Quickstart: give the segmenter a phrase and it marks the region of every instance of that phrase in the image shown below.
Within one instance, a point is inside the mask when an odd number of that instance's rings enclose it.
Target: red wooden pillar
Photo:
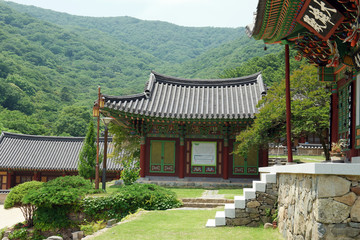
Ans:
[[[8,171],[7,174],[7,189],[10,189],[12,186],[12,180],[13,172],[12,171]]]
[[[358,82],[354,81],[353,82],[352,90],[351,92],[352,96],[351,97],[352,101],[351,102],[352,113],[351,119],[352,117],[352,121],[351,126],[352,124],[351,131],[351,143],[352,141],[349,158],[351,161],[352,157],[358,156],[358,150],[355,148],[356,144],[356,137],[355,139],[356,133],[356,106],[356,88],[357,90],[356,83]]]
[[[338,128],[339,124],[338,109],[339,99],[338,97],[337,84],[333,84],[332,86],[331,105],[331,121],[330,125],[331,131],[331,135],[330,137],[331,141],[330,145],[333,142],[337,142],[338,140]]]
[[[289,52],[289,46],[287,43],[285,46],[285,71],[286,97],[286,124],[287,140],[288,158],[288,162],[293,162],[292,154],[291,133],[291,107],[290,88],[290,71]]]
[[[223,156],[223,179],[228,179],[228,171],[229,173],[228,166],[229,166],[228,161],[228,157],[229,153],[228,155],[229,150],[228,143],[228,139],[226,138],[224,138]]]
[[[36,181],[40,181],[40,172],[35,171],[34,173],[33,180]]]
[[[269,154],[268,149],[264,149],[262,148],[258,151],[260,151],[260,156],[261,160],[260,161],[261,163],[260,167],[267,167],[268,165]]]
[[[146,144],[145,137],[141,137],[140,154],[140,177],[144,178],[145,176],[145,165],[146,149]]]
[[[184,152],[185,150],[184,137],[180,137],[179,155],[179,178],[184,178],[184,166],[185,161],[184,156],[185,156]]]

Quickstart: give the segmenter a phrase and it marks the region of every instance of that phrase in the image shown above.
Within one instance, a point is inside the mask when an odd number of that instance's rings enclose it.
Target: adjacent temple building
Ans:
[[[268,156],[267,149],[250,149],[247,158],[232,154],[237,144],[235,139],[237,134],[252,123],[258,110],[257,105],[262,96],[267,93],[260,73],[238,78],[228,79],[191,80],[162,75],[152,71],[143,93],[127,96],[114,96],[102,95],[101,101],[105,101],[101,111],[104,116],[112,117],[115,123],[130,128],[132,133],[141,137],[140,156],[141,177],[158,176],[169,176],[182,178],[187,177],[213,177],[226,179],[231,178],[258,177],[258,167],[267,165]]]

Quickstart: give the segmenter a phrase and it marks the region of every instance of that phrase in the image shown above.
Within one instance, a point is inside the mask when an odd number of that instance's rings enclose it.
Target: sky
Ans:
[[[244,27],[253,22],[253,14],[256,10],[258,0],[10,0],[14,2],[27,5],[31,5],[60,12],[65,12],[73,15],[101,17],[128,16],[144,20],[158,20],[173,23],[181,26],[202,27],[208,26],[215,27]]]

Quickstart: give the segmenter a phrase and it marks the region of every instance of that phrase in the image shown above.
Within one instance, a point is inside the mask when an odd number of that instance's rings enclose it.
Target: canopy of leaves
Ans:
[[[95,177],[96,156],[97,152],[96,143],[96,137],[94,129],[94,124],[92,120],[91,119],[88,129],[84,142],[83,147],[81,150],[79,157],[79,166],[78,164],[79,175],[85,178],[86,179],[94,179]]]
[[[24,202],[24,198],[28,193],[33,192],[34,192],[40,188],[43,184],[42,182],[34,181],[29,181],[31,182],[26,182],[18,185],[12,188],[10,192],[7,196],[4,203],[4,208],[7,209],[14,207],[20,207],[28,204]]]
[[[81,198],[93,188],[91,182],[79,176],[67,176],[63,177],[59,177],[52,180],[43,184],[41,188],[36,191],[29,193],[24,199],[24,203],[30,203],[39,207],[43,207],[50,208],[57,205],[73,205],[79,202]]]
[[[291,110],[292,114],[291,119],[292,133],[292,137],[300,137],[309,134],[314,134],[320,137],[322,142],[327,143],[325,132],[329,126],[329,102],[330,92],[326,84],[318,81],[316,69],[314,66],[304,65],[299,69],[294,71],[291,77]],[[252,126],[239,134],[236,140],[240,142],[237,152],[243,155],[247,155],[247,150],[254,146],[266,145],[279,139],[286,136],[286,111],[285,88],[285,80],[280,83],[275,85],[270,89],[265,97],[259,102],[260,112],[257,116]]]
[[[33,224],[33,219],[34,211],[36,210],[36,206],[30,203],[26,202],[26,197],[30,194],[37,191],[37,190],[41,188],[43,184],[42,182],[34,181],[29,181],[31,182],[26,182],[18,185],[11,189],[10,193],[7,196],[5,200],[4,207],[6,209],[14,207],[20,208],[26,222],[30,226],[34,225]]]

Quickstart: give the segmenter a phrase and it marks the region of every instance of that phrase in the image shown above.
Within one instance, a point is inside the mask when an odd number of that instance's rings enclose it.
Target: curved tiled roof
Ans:
[[[124,113],[146,117],[157,117],[175,119],[232,119],[253,118],[255,114],[259,112],[256,106],[262,95],[266,93],[265,87],[260,73],[238,78],[226,79],[186,79],[167,76],[152,71],[149,79],[145,86],[144,92],[139,94],[127,96],[112,96],[104,95],[105,99],[105,108],[113,109]]]
[[[44,136],[26,135],[3,132],[0,137],[0,169],[34,170],[45,170],[68,171],[78,171],[78,166],[79,154],[84,142],[84,137],[64,137]],[[119,164],[114,163],[113,159],[108,159],[107,164],[107,170],[111,171],[120,170]],[[102,151],[104,141],[102,137],[100,140],[100,151]],[[108,152],[112,152],[112,145],[108,143]],[[111,142],[111,138],[109,138],[109,143]]]

